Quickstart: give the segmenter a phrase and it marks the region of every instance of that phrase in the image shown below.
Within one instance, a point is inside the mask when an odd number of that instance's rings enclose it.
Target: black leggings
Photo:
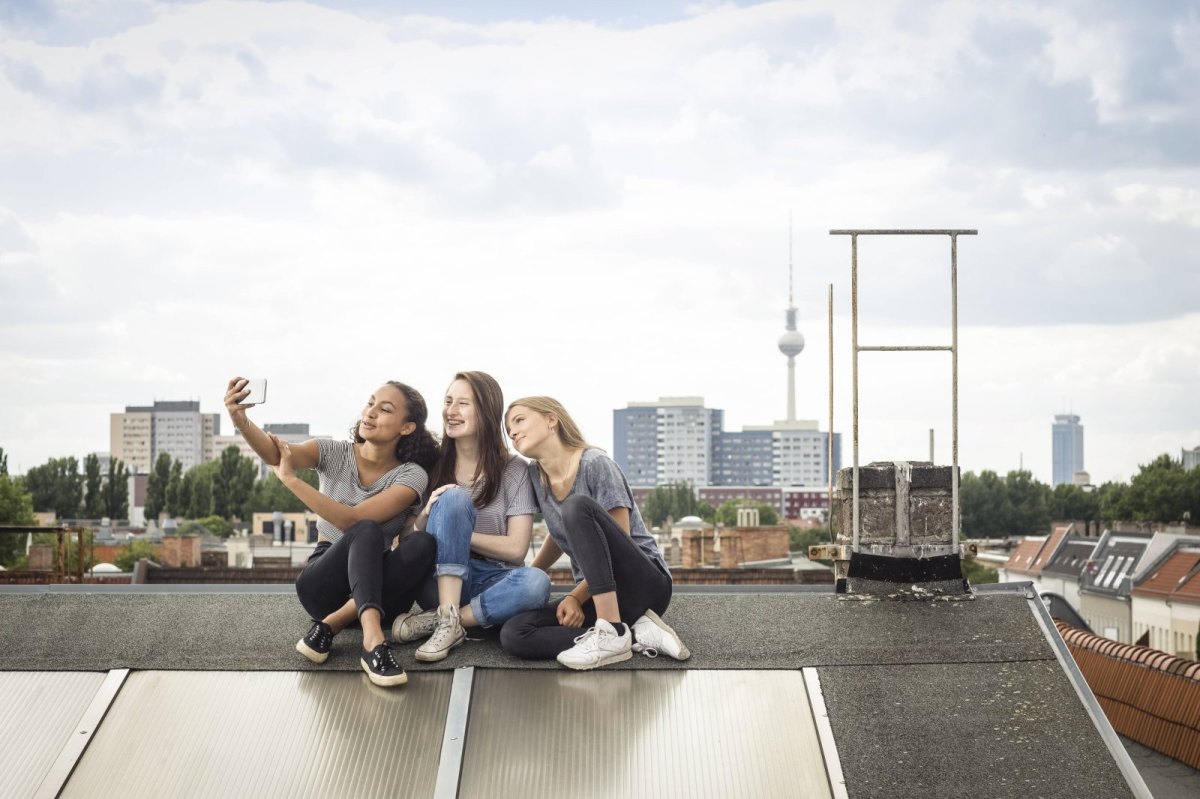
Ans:
[[[650,559],[599,503],[589,497],[576,495],[568,498],[562,508],[564,531],[571,547],[573,560],[583,574],[592,595],[617,591],[622,622],[633,624],[648,608],[661,615],[666,611],[672,592],[672,581],[662,568]],[[551,659],[574,644],[574,639],[597,620],[594,603],[590,598],[582,607],[585,617],[583,629],[559,626],[556,615],[558,602],[541,609],[520,614],[507,621],[501,631],[501,644],[505,651],[520,658],[534,660]]]
[[[419,588],[431,572],[436,553],[436,543],[428,533],[416,532],[402,539],[395,550],[389,549],[382,528],[375,521],[365,520],[353,524],[336,542],[319,544],[296,581],[297,594],[302,605],[313,620],[321,620],[353,598],[359,616],[368,608],[374,608],[387,620],[410,609]]]

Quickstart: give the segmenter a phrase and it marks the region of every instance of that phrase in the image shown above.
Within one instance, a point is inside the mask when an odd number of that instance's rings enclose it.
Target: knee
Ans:
[[[453,488],[441,494],[433,506],[427,527],[429,532],[437,536],[452,534],[470,533],[474,526],[474,505],[470,493],[458,488]],[[461,524],[455,524],[453,520],[462,520]]]
[[[404,538],[402,542],[413,563],[432,564],[436,558],[437,546],[436,538],[424,531],[414,531]]]
[[[550,579],[547,573],[538,568],[528,567],[521,567],[514,570],[513,580],[516,593],[521,607],[531,610],[545,606],[549,600],[550,592]]]
[[[384,535],[383,530],[380,524],[373,520],[365,519],[354,523],[343,532],[343,538],[349,543],[353,543],[361,539],[377,540],[382,541]]]
[[[563,502],[561,511],[564,522],[568,527],[573,527],[589,517],[595,507],[599,507],[595,500],[590,497],[582,495],[572,495]]]
[[[513,617],[503,624],[500,633],[500,641],[502,648],[506,653],[519,656],[525,651],[525,641],[531,633],[537,626],[529,613],[523,613]]]

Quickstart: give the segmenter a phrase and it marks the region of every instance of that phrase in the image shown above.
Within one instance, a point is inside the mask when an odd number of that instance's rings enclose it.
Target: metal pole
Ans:
[[[859,552],[859,395],[858,372],[858,307],[857,284],[857,233],[851,233],[852,255],[852,367],[853,459],[852,482],[852,540],[853,552]]]
[[[828,491],[829,516],[827,521],[829,528],[831,545],[835,543],[834,526],[834,472],[832,454],[834,443],[834,346],[833,323],[833,285],[829,283],[828,290],[827,312],[828,324],[828,428],[827,451]]]
[[[952,326],[951,356],[952,360],[952,544],[954,551],[958,552],[960,527],[959,486],[958,370],[957,305],[957,234],[950,233],[951,249]]]

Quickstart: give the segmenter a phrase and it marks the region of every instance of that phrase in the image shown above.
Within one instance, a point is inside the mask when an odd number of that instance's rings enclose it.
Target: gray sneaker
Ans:
[[[462,643],[465,639],[465,632],[460,621],[458,607],[453,605],[445,605],[439,607],[436,613],[436,626],[428,640],[417,648],[414,656],[418,661],[429,662],[440,661],[446,657],[450,650]]]
[[[437,608],[424,611],[411,612],[397,617],[392,626],[392,640],[399,643],[407,643],[427,637],[432,634],[437,625]]]

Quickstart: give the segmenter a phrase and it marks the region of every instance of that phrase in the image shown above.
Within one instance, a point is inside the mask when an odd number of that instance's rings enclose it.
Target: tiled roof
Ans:
[[[1134,596],[1158,598],[1200,603],[1200,551],[1193,549],[1185,549],[1173,553],[1132,590]]]
[[[1050,560],[1043,568],[1043,573],[1078,577],[1095,551],[1097,540],[1071,536],[1060,546],[1058,550]]]
[[[1027,538],[1021,542],[1013,552],[1004,568],[1011,573],[1025,575],[1034,575],[1034,563],[1046,541],[1046,537],[1036,537],[1034,538]]]

